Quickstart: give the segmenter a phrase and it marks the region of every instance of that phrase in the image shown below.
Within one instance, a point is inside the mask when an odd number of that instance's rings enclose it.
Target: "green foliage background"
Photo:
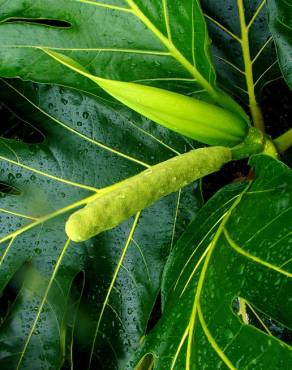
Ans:
[[[239,110],[237,104],[224,95],[223,90],[233,94],[247,111],[251,103],[260,103],[262,86],[282,74],[291,87],[291,1],[244,1],[244,15],[240,10],[243,1],[186,1],[60,0],[0,0],[0,50],[1,102],[19,118],[23,132],[33,132],[32,137],[24,134],[20,141],[3,136],[0,141],[0,288],[1,294],[0,369],[112,369],[134,368],[140,361],[140,369],[150,369],[154,361],[156,369],[290,369],[292,365],[291,347],[262,325],[264,314],[285,331],[291,329],[291,170],[279,161],[262,155],[250,158],[250,166],[255,168],[255,179],[224,187],[204,206],[201,185],[195,183],[165,198],[114,229],[79,244],[68,241],[63,225],[71,212],[83,206],[85,198],[102,188],[133,175],[152,165],[199,146],[196,142],[169,131],[140,116],[108,96],[94,83],[57,62],[44,53],[41,48],[56,50],[73,58],[95,75],[118,80],[138,82],[164,88],[214,103],[216,94],[226,98],[226,108]],[[235,308],[239,297],[251,307],[259,317],[256,327],[248,324]],[[149,334],[149,319],[160,289],[162,297],[162,318]],[[248,39],[242,39],[242,31],[248,28]]]

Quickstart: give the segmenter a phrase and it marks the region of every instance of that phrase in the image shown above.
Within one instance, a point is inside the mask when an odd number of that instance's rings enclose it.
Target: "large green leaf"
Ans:
[[[272,37],[269,30],[266,4],[266,0],[202,0],[201,2],[207,21],[209,33],[212,40],[212,49],[214,60],[220,83],[226,89],[242,99],[242,101],[249,105],[256,125],[259,120],[260,113],[256,113],[256,107],[260,100],[260,94],[264,85],[280,76],[275,49]]]
[[[92,74],[114,79],[132,81],[141,80],[145,83],[152,83],[169,87],[176,81],[176,88],[184,89],[190,93],[204,89],[214,92],[215,74],[208,53],[208,38],[205,23],[198,3],[190,0],[185,1],[178,8],[174,1],[135,1],[130,0],[112,1],[68,0],[14,0],[0,4],[0,35],[1,53],[0,75],[7,77],[19,76],[24,79],[61,84],[96,93],[97,88],[94,84],[64,68],[41,51],[38,47],[46,47],[63,53],[87,67]]]
[[[0,291],[5,293],[5,287],[14,281],[15,275],[23,265],[29,263],[30,271],[24,281],[14,303],[9,308],[0,328],[0,369],[59,369],[65,358],[71,356],[66,351],[74,346],[74,332],[77,325],[79,334],[88,325],[85,340],[87,348],[80,368],[91,368],[110,369],[119,368],[137,346],[143,334],[160,285],[160,278],[165,259],[178,236],[193,216],[199,204],[195,195],[193,184],[180,192],[163,199],[145,211],[111,231],[101,234],[85,243],[75,244],[66,238],[64,224],[69,214],[84,203],[87,197],[100,188],[133,175],[150,165],[171,157],[190,148],[190,144],[176,135],[143,119],[138,115],[115,103],[110,103],[100,99],[94,99],[78,92],[58,87],[11,81],[2,83],[1,96],[6,105],[10,105],[27,122],[33,125],[44,134],[46,140],[38,144],[31,144],[2,138],[0,142],[0,180],[6,187],[1,186],[0,217]],[[87,311],[80,311],[79,319],[70,311],[73,304],[70,299],[71,286],[80,271],[84,276],[81,292],[77,293],[77,303],[82,299],[89,306]],[[85,326],[80,325],[84,315]]]
[[[153,356],[155,369],[258,369],[292,369],[292,356],[291,347],[271,335],[247,324],[243,308],[243,321],[234,310],[236,299],[240,296],[240,302],[246,302],[256,310],[291,328],[291,311],[292,307],[291,292],[292,288],[291,279],[292,275],[291,266],[292,174],[290,169],[280,162],[264,155],[259,155],[252,158],[250,163],[256,172],[256,180],[230,185],[217,193],[202,209],[175,247],[167,263],[162,286],[163,302],[163,317],[153,331],[146,337],[143,347],[136,356],[135,363],[148,353],[144,359],[146,363]],[[128,368],[133,368],[133,363]]]
[[[275,45],[276,43],[278,57],[281,70],[286,81],[290,88],[292,88],[292,0],[269,0],[268,2],[270,25],[270,29],[274,39]]]
[[[94,83],[66,68],[46,54],[43,50],[55,50],[70,57],[84,67],[93,75],[116,80],[131,81],[154,85],[188,94],[220,105],[244,117],[248,122],[248,118],[241,108],[233,99],[217,88],[215,71],[209,55],[209,40],[204,17],[199,3],[189,0],[177,7],[174,1],[163,0],[162,2],[154,0],[141,1],[125,0],[110,4],[103,2],[87,0],[53,0],[48,3],[46,0],[18,0],[0,5],[0,76],[5,77],[20,77],[25,80],[60,84],[99,95],[104,94]]]

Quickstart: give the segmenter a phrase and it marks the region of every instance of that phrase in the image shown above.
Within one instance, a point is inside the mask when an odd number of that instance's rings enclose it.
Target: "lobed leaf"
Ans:
[[[197,2],[187,0],[179,7],[172,1],[165,0],[161,2],[133,0],[111,2],[84,0],[25,0],[15,0],[0,4],[0,32],[1,56],[0,75],[6,77],[19,77],[35,81],[60,84],[99,94],[101,93],[94,84],[84,78],[69,71],[43,53],[39,48],[48,48],[69,56],[84,66],[94,75],[122,81],[137,81],[177,89],[182,89],[189,94],[196,93],[200,94],[206,90],[213,91],[215,84],[215,74],[208,51],[208,37],[203,15]]]
[[[12,81],[5,81],[1,90],[2,99],[8,105],[13,104],[14,110],[27,122],[43,133],[45,140],[37,145],[1,138],[0,145],[0,181],[10,188],[16,188],[17,192],[6,192],[1,186],[0,217],[1,221],[0,240],[0,289],[3,294],[2,300],[8,299],[5,288],[14,282],[17,272],[24,266],[29,265],[28,273],[20,280],[20,289],[1,321],[0,336],[0,367],[4,369],[60,368],[66,358],[75,362],[75,355],[85,347],[82,364],[87,367],[110,368],[119,368],[137,346],[146,329],[147,321],[159,288],[162,268],[172,245],[188,220],[192,217],[200,202],[191,184],[187,189],[162,200],[110,232],[104,233],[86,243],[75,244],[66,237],[64,226],[69,214],[85,203],[88,196],[97,192],[99,188],[111,184],[135,174],[146,167],[175,155],[180,151],[188,150],[189,144],[183,139],[161,128],[154,127],[137,115],[116,104],[89,97],[79,92],[57,87]],[[78,288],[77,294],[80,305],[77,318],[73,320],[71,312],[71,291]],[[80,288],[75,282],[80,273],[83,277]],[[71,356],[70,351],[82,341],[78,351]],[[88,327],[85,339],[82,333]]]
[[[207,23],[210,36],[212,40],[212,52],[220,84],[223,88],[239,98],[249,106],[254,125],[263,131],[265,130],[262,113],[259,106],[261,93],[262,89],[267,83],[280,77],[281,75],[278,66],[277,57],[272,36],[269,29],[266,0],[221,0],[217,1],[209,0],[203,0],[201,1]]]
[[[161,320],[145,340],[142,348],[127,368],[132,369],[137,362],[143,363],[146,354],[152,354],[155,369],[212,369],[216,368],[241,369],[289,369],[292,365],[291,347],[271,335],[264,324],[262,331],[248,324],[244,309],[239,311],[240,317],[235,308],[237,299],[272,318],[291,329],[291,279],[292,275],[291,254],[292,241],[291,236],[291,193],[292,181],[291,170],[279,161],[263,155],[258,155],[251,158],[250,163],[256,172],[256,179],[249,183],[245,182],[228,186],[219,191],[201,210],[174,248],[166,265],[162,287],[163,311]]]
[[[290,89],[292,88],[292,69],[291,65],[292,53],[292,34],[291,30],[292,26],[292,2],[288,0],[289,1],[277,0],[279,1],[270,0],[266,3],[268,4],[269,13],[270,29],[273,36],[274,41],[276,45],[278,57],[279,62],[282,73]]]

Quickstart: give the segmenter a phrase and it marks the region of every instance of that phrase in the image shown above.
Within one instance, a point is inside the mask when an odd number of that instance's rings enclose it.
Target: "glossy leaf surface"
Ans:
[[[266,4],[266,0],[220,0],[216,1],[210,0],[202,0],[201,2],[207,22],[210,36],[212,40],[212,50],[214,62],[217,70],[220,82],[224,88],[242,99],[242,101],[250,105],[260,102],[260,94],[263,87],[268,82],[280,76],[275,48],[268,24],[268,13]]]
[[[290,0],[282,1],[284,0],[269,0],[268,3],[269,14],[270,24],[270,28],[277,48],[277,52],[280,66],[284,77],[291,90],[292,87],[292,68],[291,64],[292,56],[292,1]]]
[[[111,369],[118,368],[138,345],[140,337],[144,334],[149,316],[159,288],[162,268],[172,245],[199,205],[192,185],[178,194],[172,194],[110,232],[100,234],[86,243],[75,244],[66,238],[64,225],[69,214],[83,204],[86,197],[104,187],[137,173],[152,164],[162,161],[188,149],[190,145],[183,139],[159,127],[155,126],[119,105],[88,97],[78,92],[45,85],[25,84],[8,80],[2,84],[3,100],[8,105],[13,103],[14,110],[25,120],[26,124],[31,124],[43,134],[44,140],[36,145],[2,138],[0,142],[1,183],[7,187],[1,187],[0,283],[3,294],[2,300],[7,299],[4,288],[15,280],[15,275],[22,266],[28,266],[28,271],[20,280],[20,289],[14,302],[5,313],[0,330],[0,367],[4,369],[59,369],[66,357],[74,363],[74,356],[70,359],[70,351],[81,337],[82,345],[86,344],[86,351],[83,355],[82,370],[86,367]],[[77,294],[81,309],[77,320],[68,310],[73,304],[70,296],[74,279],[81,271],[83,279]],[[81,335],[85,327],[89,327],[85,338]]]
[[[17,0],[0,4],[1,23],[0,28],[1,57],[0,74],[6,77],[20,77],[40,82],[52,82],[96,93],[96,86],[82,77],[76,78],[76,75],[43,54],[39,48],[44,47],[64,53],[85,66],[94,75],[118,80],[141,81],[166,86],[172,85],[174,81],[180,84],[190,93],[199,89],[214,90],[215,74],[209,58],[207,46],[208,42],[206,27],[199,5],[189,0],[178,5],[172,1],[116,1],[107,3],[102,1],[64,0],[47,1],[43,0]]]
[[[265,326],[261,330],[247,324],[244,310],[240,311],[241,316],[236,313],[236,301],[238,297],[247,304],[291,329],[291,276],[291,242],[291,199],[292,177],[291,170],[283,164],[267,156],[259,155],[254,157],[249,161],[257,173],[254,181],[230,185],[220,191],[204,206],[176,245],[169,259],[165,270],[162,288],[163,302],[163,311],[161,320],[145,340],[142,351],[137,354],[136,360],[129,365],[130,370],[147,353],[153,353],[155,369],[212,369],[216,368],[233,369],[289,369],[292,365],[291,347],[273,336]]]

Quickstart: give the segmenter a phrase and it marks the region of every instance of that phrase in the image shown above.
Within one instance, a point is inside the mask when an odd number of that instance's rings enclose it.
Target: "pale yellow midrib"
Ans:
[[[116,10],[126,12],[132,13],[131,9],[125,8],[120,6],[109,4],[99,2],[90,0],[70,0],[72,1],[91,5],[108,9]]]
[[[264,126],[263,117],[260,109],[257,102],[255,94],[255,86],[253,72],[253,63],[251,58],[249,42],[249,33],[250,25],[246,24],[244,4],[243,5],[243,0],[237,0],[240,24],[241,35],[241,39],[240,41],[242,50],[244,65],[247,88],[249,100],[249,104],[250,110],[253,120],[254,126],[258,128],[264,132]]]
[[[171,41],[160,32],[154,25],[145,15],[135,3],[133,0],[126,0],[133,12],[141,22],[143,22],[146,26],[162,43],[169,51],[172,56],[183,66],[212,97],[216,100],[219,97],[216,91],[211,85],[200,73],[180,52]]]
[[[214,350],[228,368],[228,369],[233,370],[237,370],[236,368],[218,345],[217,343],[210,332],[204,318],[201,308],[200,304],[198,302],[198,315],[201,326],[206,337],[208,341]]]
[[[244,66],[245,71],[241,71],[237,66],[236,68],[239,72],[245,75],[245,79],[247,88],[247,91],[240,89],[248,94],[249,103],[250,111],[252,116],[254,125],[258,128],[264,132],[264,125],[262,113],[258,104],[255,93],[255,87],[258,82],[254,82],[253,69],[253,64],[257,58],[263,50],[267,43],[265,43],[256,56],[253,60],[251,58],[249,42],[249,31],[256,18],[263,8],[266,2],[265,0],[261,3],[248,24],[246,24],[245,13],[244,7],[243,0],[237,0],[238,11],[240,23],[241,37],[239,37],[219,22],[207,14],[204,14],[207,19],[208,19],[216,25],[222,30],[239,43],[242,50]],[[232,63],[222,58],[220,58],[232,66],[235,67]]]
[[[238,205],[241,201],[244,195],[248,190],[251,185],[251,183],[246,187],[235,201],[230,208],[226,213],[221,223],[218,228],[212,241],[211,242],[211,246],[205,258],[205,262],[204,263],[201,271],[196,289],[195,297],[189,323],[189,330],[187,347],[186,360],[186,370],[191,370],[191,357],[193,338],[195,325],[198,309],[199,304],[204,282],[211,257],[219,239],[222,234],[223,234],[225,225],[226,225],[233,211]]]
[[[224,234],[229,245],[229,246],[235,250],[240,254],[254,262],[266,267],[279,273],[290,278],[292,278],[292,273],[289,272],[284,270],[277,266],[272,264],[272,263],[265,261],[258,257],[248,252],[236,244],[231,238],[229,234],[225,228],[224,229]]]
[[[152,166],[146,163],[117,150],[108,146],[107,145],[95,140],[68,126],[61,121],[54,117],[38,106],[13,86],[8,83],[9,82],[4,81],[7,85],[25,100],[35,108],[43,114],[62,127],[73,134],[82,138],[82,139],[102,148],[107,151],[117,155],[135,163],[139,164],[144,167],[148,168]],[[55,176],[44,173],[35,169],[30,169],[35,172],[40,172],[45,176],[54,178],[58,181],[66,182],[66,183],[84,188],[88,190],[94,191],[98,191],[98,189],[93,187],[72,182],[72,181],[55,177]]]
[[[89,362],[89,368],[91,363],[94,352],[95,344],[101,321],[102,320],[105,309],[109,301],[110,296],[114,286],[123,262],[133,237],[138,223],[141,212],[138,212],[136,215],[124,247],[123,249],[114,273],[109,287],[101,309],[95,330],[94,335],[92,342],[90,357]]]
[[[39,308],[32,326],[29,332],[29,334],[24,344],[24,346],[17,364],[16,370],[20,369],[20,367],[23,361],[23,359],[32,336],[35,329],[43,308],[47,300],[48,295],[59,268],[63,258],[70,244],[70,239],[67,239],[60,255],[59,256],[50,279],[46,290],[42,300],[41,301]]]

